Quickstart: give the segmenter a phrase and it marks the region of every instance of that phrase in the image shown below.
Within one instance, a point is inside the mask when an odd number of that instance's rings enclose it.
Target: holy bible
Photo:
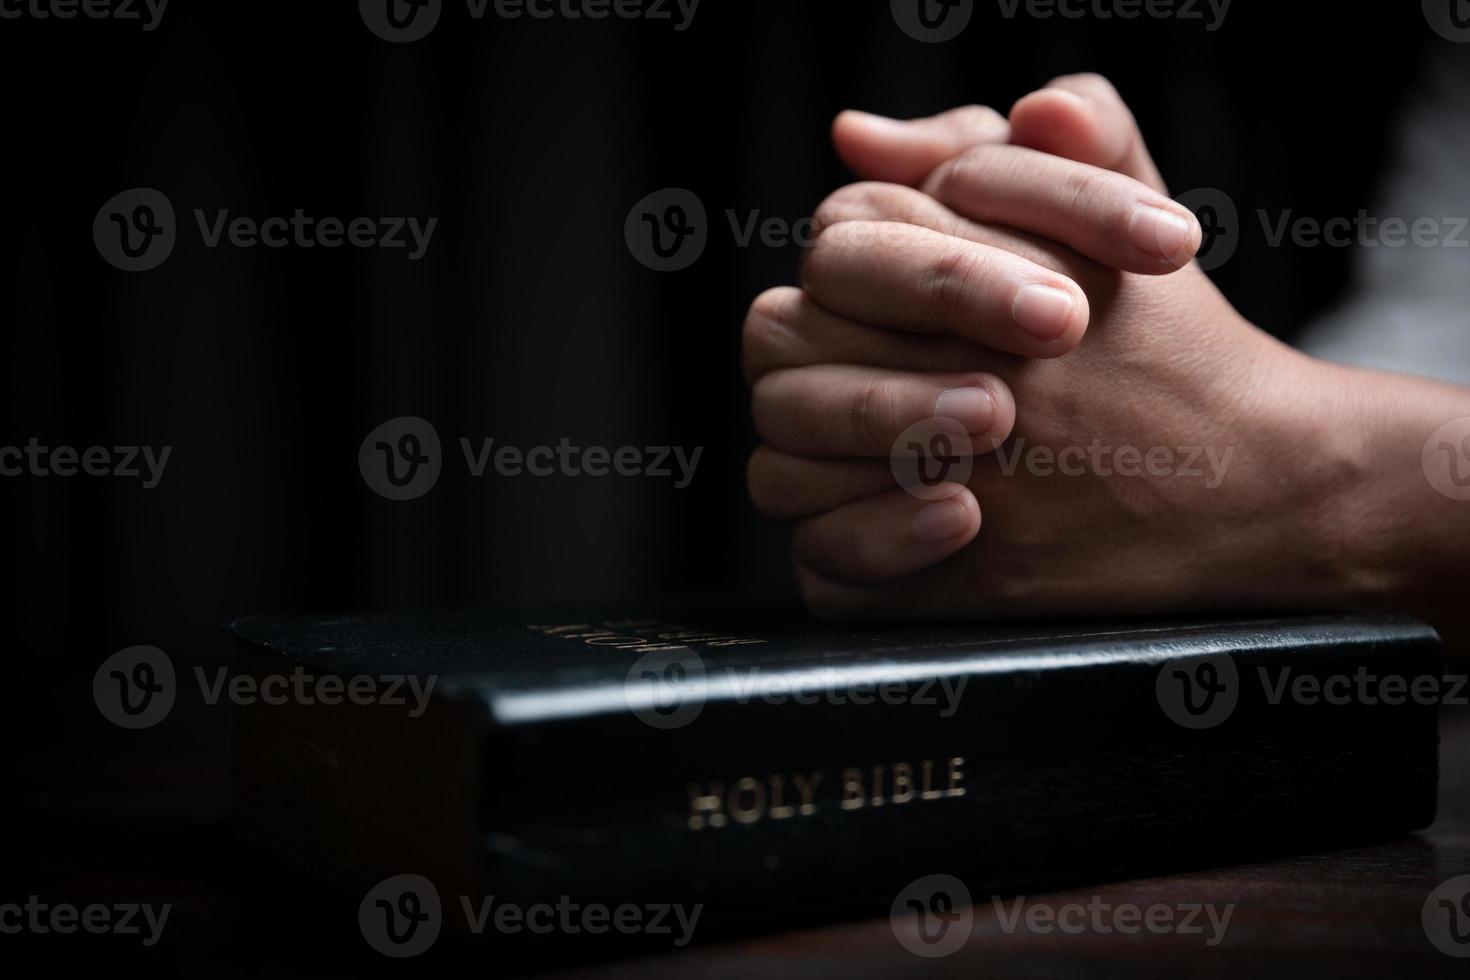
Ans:
[[[393,875],[413,875],[432,882],[445,905],[487,895],[502,903],[699,903],[702,928],[754,920],[804,921],[883,912],[906,885],[925,874],[956,875],[978,897],[1346,845],[1404,834],[1432,821],[1436,799],[1438,639],[1428,627],[1405,617],[1335,617],[1089,626],[1075,624],[847,629],[729,609],[702,616],[554,618],[508,623],[477,614],[248,619],[235,623],[237,674],[254,679],[233,709],[232,818],[239,835],[301,874],[359,896]]]

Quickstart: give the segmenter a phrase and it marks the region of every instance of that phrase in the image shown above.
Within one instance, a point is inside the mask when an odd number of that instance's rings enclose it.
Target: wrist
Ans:
[[[1311,439],[1301,446],[1307,472],[1306,483],[1321,502],[1307,510],[1312,536],[1321,557],[1319,581],[1330,591],[1323,596],[1337,606],[1413,612],[1435,621],[1464,614],[1451,590],[1470,573],[1470,499],[1470,487],[1458,488],[1448,478],[1453,464],[1470,473],[1470,459],[1437,458],[1432,437],[1455,419],[1470,417],[1470,391],[1412,377],[1335,365],[1296,354],[1310,382],[1301,389],[1317,403],[1310,415]]]

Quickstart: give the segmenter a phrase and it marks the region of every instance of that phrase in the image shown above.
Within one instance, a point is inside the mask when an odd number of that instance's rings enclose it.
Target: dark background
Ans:
[[[1236,0],[1218,32],[1199,22],[1004,19],[990,0],[958,41],[921,45],[896,28],[887,0],[703,0],[689,31],[652,21],[472,21],[454,0],[427,40],[394,46],[370,34],[353,3],[172,2],[156,32],[112,22],[0,20],[6,215],[0,278],[0,444],[173,446],[162,485],[85,477],[0,479],[7,570],[11,814],[54,827],[126,824],[133,814],[221,806],[223,786],[179,782],[201,756],[223,756],[224,711],[182,702],[178,713],[205,715],[209,737],[181,739],[177,717],[148,732],[124,733],[104,723],[90,699],[92,671],[114,650],[141,643],[163,647],[180,667],[228,657],[220,625],[247,613],[468,605],[531,607],[714,589],[789,594],[783,530],[758,518],[744,499],[743,467],[753,441],[738,364],[740,318],[761,288],[792,281],[797,249],[736,248],[724,211],[798,220],[847,179],[826,138],[832,116],[846,106],[911,117],[974,101],[1002,109],[1060,72],[1103,71],[1130,101],[1171,188],[1222,187],[1241,205],[1328,218],[1368,206],[1394,111],[1432,35],[1416,2],[1354,6]],[[667,479],[469,478],[457,457],[458,436],[504,443],[705,447],[693,486],[678,492]],[[399,251],[202,248],[193,208],[243,215],[438,216],[438,229],[422,262]],[[1340,249],[1270,249],[1254,234],[1215,278],[1247,317],[1287,338],[1342,290],[1351,256]],[[430,419],[450,454],[437,488],[419,500],[393,503],[370,492],[357,470],[358,445],[375,425],[402,414]],[[155,271],[130,275],[104,263],[91,240],[92,217],[113,194],[140,185],[164,191],[184,226],[172,257]],[[637,263],[623,242],[624,220],[636,200],[670,185],[695,190],[711,215],[710,246],[692,269],[658,274]]]

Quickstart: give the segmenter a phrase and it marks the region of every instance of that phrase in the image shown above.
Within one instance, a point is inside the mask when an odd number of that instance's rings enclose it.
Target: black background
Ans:
[[[354,3],[172,2],[156,32],[119,22],[0,20],[6,219],[0,278],[0,444],[173,446],[162,485],[86,477],[0,479],[10,646],[7,670],[20,809],[56,821],[96,819],[110,790],[141,811],[199,791],[177,780],[185,760],[223,751],[223,713],[202,707],[218,740],[112,730],[91,704],[91,672],[115,649],[152,643],[183,665],[226,657],[220,625],[245,613],[472,605],[528,607],[722,589],[789,593],[784,534],[746,503],[742,470],[754,442],[738,362],[740,318],[761,288],[792,281],[797,248],[735,247],[724,212],[798,220],[847,179],[827,140],[831,117],[846,106],[911,117],[974,101],[1001,108],[1061,72],[1103,71],[1131,103],[1171,188],[1222,187],[1249,216],[1258,207],[1328,218],[1368,207],[1395,109],[1432,35],[1416,2],[1357,6],[1236,0],[1218,32],[1197,21],[1007,20],[987,1],[959,41],[922,45],[898,30],[886,0],[703,0],[689,30],[654,21],[474,20],[454,1],[427,40],[394,46],[368,32]],[[470,479],[456,455],[459,436],[505,443],[705,447],[693,486],[630,478]],[[192,224],[193,208],[250,216],[438,216],[440,224],[422,262],[397,251],[204,248]],[[1215,277],[1231,299],[1260,326],[1287,338],[1342,290],[1350,257],[1342,249],[1269,249],[1258,234]],[[357,470],[358,445],[375,425],[402,414],[430,419],[450,454],[438,487],[419,500],[393,503],[370,492]],[[90,231],[102,202],[138,185],[162,189],[180,215],[180,244],[162,268],[130,275],[103,262]],[[658,274],[637,263],[623,242],[624,220],[636,200],[670,185],[695,190],[711,215],[710,247],[690,270]]]

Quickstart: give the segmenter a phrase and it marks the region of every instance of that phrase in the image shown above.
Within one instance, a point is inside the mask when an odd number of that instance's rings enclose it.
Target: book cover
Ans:
[[[883,913],[909,881],[935,872],[957,876],[979,895],[1180,869],[1399,836],[1433,820],[1437,761],[1436,707],[1429,701],[1371,695],[1440,675],[1437,636],[1411,618],[1346,616],[1177,623],[832,628],[789,617],[724,609],[704,616],[549,618],[506,623],[477,613],[240,620],[238,675],[292,694],[236,706],[232,760],[233,819],[239,835],[300,873],[355,896],[402,875],[431,883],[449,921],[469,919],[482,896],[523,908],[545,902],[700,905],[703,927]]]

